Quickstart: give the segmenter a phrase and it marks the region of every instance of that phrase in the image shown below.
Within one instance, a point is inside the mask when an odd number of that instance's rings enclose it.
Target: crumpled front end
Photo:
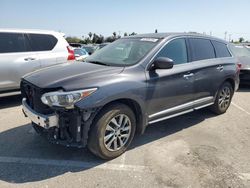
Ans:
[[[71,109],[59,108],[50,107],[42,103],[41,97],[44,93],[54,91],[59,89],[43,89],[35,86],[27,81],[23,80],[21,83],[21,89],[23,100],[22,105],[25,116],[29,118],[32,122],[33,127],[38,133],[47,138],[50,142],[67,146],[78,147],[85,147],[87,143],[88,135],[89,130],[94,118],[99,110],[98,108],[92,109],[83,109],[75,108]]]

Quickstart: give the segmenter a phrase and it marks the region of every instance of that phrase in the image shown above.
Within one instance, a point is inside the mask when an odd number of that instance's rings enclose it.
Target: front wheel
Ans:
[[[217,114],[222,114],[226,112],[230,105],[234,91],[231,84],[229,82],[225,82],[220,88],[218,91],[215,101],[215,102],[211,108],[212,111]]]
[[[103,110],[99,114],[94,122],[93,126],[90,131],[88,146],[89,150],[96,155],[104,159],[111,159],[117,157],[126,151],[132,140],[135,134],[136,122],[135,116],[132,110],[126,105],[117,103],[109,106]]]

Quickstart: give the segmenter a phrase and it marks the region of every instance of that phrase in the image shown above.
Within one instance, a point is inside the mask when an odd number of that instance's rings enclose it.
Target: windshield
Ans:
[[[250,58],[250,52],[247,48],[243,46],[239,46],[231,45],[231,49],[234,55],[238,57],[247,56],[249,56]]]
[[[156,46],[158,39],[146,38],[130,38],[128,39],[120,39],[95,52],[93,55],[89,56],[86,61],[93,62],[105,63],[106,65],[121,66],[127,66],[135,64],[141,60],[154,46]]]
[[[76,54],[80,55],[80,56],[88,54],[87,53],[85,50],[81,49],[75,49],[74,52]]]

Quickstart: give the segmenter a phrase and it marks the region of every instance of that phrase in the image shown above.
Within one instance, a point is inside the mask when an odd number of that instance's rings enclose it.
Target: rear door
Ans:
[[[188,56],[186,42],[185,38],[178,38],[171,41],[157,54],[155,58],[160,57],[166,57],[171,58],[174,62],[174,67],[171,69],[164,69],[150,70],[147,72],[148,86],[147,95],[149,119],[150,123],[156,122],[162,118],[166,118],[175,114],[192,109],[193,93],[193,78],[192,67],[188,61]]]
[[[53,51],[53,50],[56,45],[58,41],[59,40],[52,35],[46,34],[37,34],[32,33],[28,34],[29,41],[32,51],[35,51],[39,57],[41,64],[41,68],[57,64],[58,53]]]
[[[218,47],[219,43],[215,42],[214,45],[211,40],[202,38],[190,38],[188,39],[191,52],[191,57],[194,70],[193,69],[194,77],[194,88],[195,106],[200,106],[210,104],[214,101],[214,97],[218,89],[222,83],[225,78],[224,70],[224,66],[221,58],[216,58],[216,52],[214,46]],[[224,49],[218,48],[217,56],[222,56],[227,52],[220,51]],[[225,44],[222,45],[226,47]],[[228,53],[230,56],[229,52]]]
[[[21,77],[25,74],[40,68],[40,64],[39,59],[36,53],[31,51],[30,50],[27,44],[25,39],[25,35],[22,33],[13,33],[4,32],[0,33],[0,90],[2,91],[14,89],[18,89],[19,87]]]

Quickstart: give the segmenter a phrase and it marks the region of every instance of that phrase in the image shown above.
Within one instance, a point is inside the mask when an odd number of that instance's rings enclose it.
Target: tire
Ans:
[[[231,102],[234,91],[232,85],[228,82],[224,82],[226,83],[223,83],[219,90],[218,90],[214,104],[210,108],[214,113],[219,115],[225,113],[229,107]]]
[[[132,110],[126,105],[118,103],[115,103],[103,109],[97,116],[91,128],[88,141],[88,147],[91,152],[103,159],[112,159],[117,157],[126,151],[130,144],[134,136],[136,128],[136,121],[135,116]]]

